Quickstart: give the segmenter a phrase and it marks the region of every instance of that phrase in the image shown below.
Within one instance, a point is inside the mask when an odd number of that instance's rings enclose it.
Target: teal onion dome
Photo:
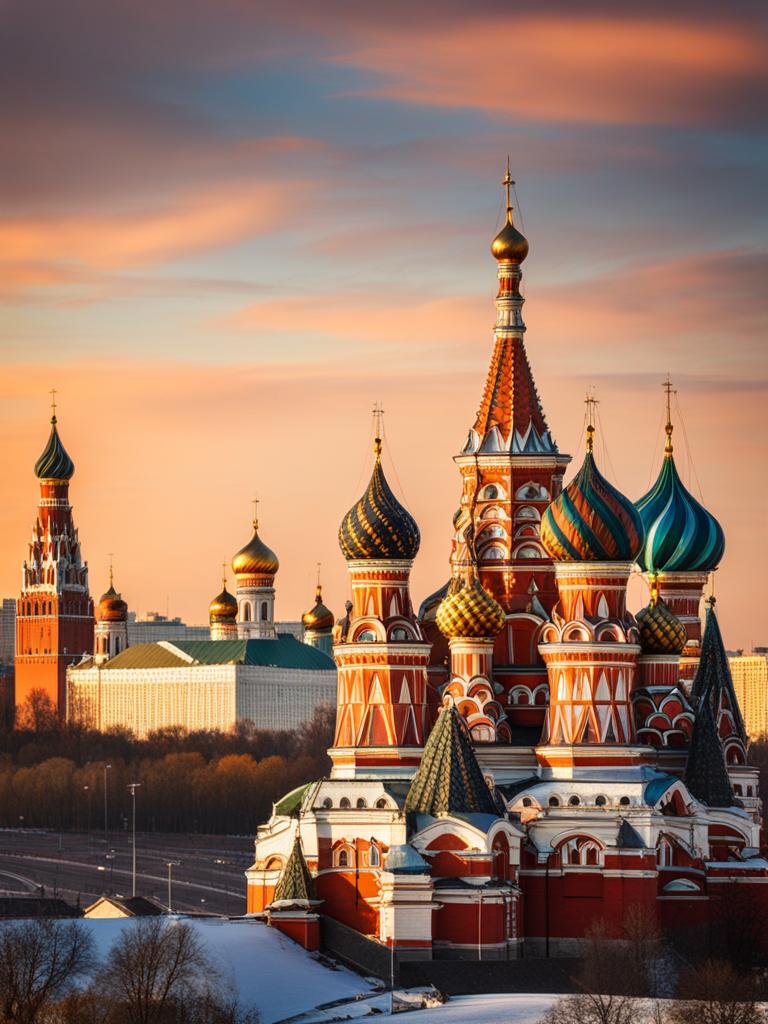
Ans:
[[[581,468],[569,485],[548,507],[542,517],[541,530],[541,542],[555,562],[615,561],[620,562],[634,561],[643,543],[644,532],[641,518],[631,501],[607,481],[598,470],[592,450],[588,450]]]
[[[636,561],[644,571],[659,573],[670,572],[707,572],[715,569],[722,559],[725,545],[724,533],[719,523],[687,490],[680,479],[672,454],[667,452],[657,480],[651,489],[635,503],[645,528],[645,541]]]
[[[38,479],[47,479],[67,481],[73,476],[75,469],[74,463],[64,448],[58,433],[56,415],[51,418],[51,432],[46,446],[35,465],[35,474]]]
[[[381,447],[378,438],[375,446],[376,458],[374,469],[367,490],[345,515],[339,529],[339,545],[346,560],[411,560],[416,556],[420,545],[420,535],[418,527],[414,519],[395,497],[385,477],[381,463]]]

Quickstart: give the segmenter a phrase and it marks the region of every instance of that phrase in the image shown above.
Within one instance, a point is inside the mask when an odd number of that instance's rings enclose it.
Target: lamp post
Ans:
[[[110,873],[109,888],[110,895],[114,893],[113,878],[113,872],[115,855],[113,850],[112,852],[105,855],[105,859],[109,862]]]
[[[109,764],[105,764],[103,768],[104,786],[104,823],[105,845],[105,849],[108,849],[108,799],[107,772],[113,767]]]
[[[172,860],[165,863],[168,869],[168,908],[169,912],[172,912],[172,867],[181,865],[181,861],[177,860]]]
[[[142,783],[134,782],[127,786],[131,792],[132,800],[132,896],[136,897],[136,789],[140,787]]]

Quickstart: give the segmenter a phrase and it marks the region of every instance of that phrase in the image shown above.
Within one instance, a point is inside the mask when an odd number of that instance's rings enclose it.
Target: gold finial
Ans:
[[[51,406],[52,412],[51,423],[55,425],[57,423],[56,410],[56,401],[55,397],[57,393],[57,389],[53,388],[49,392],[51,396]]]
[[[321,603],[322,597],[322,590],[320,570],[321,570],[321,562],[317,562],[317,572],[316,595],[316,603]]]
[[[713,611],[716,603],[716,598],[713,593],[709,598],[706,599],[706,602]]]
[[[253,526],[254,530],[258,530],[258,508],[259,500],[256,496],[252,501],[254,511]]]
[[[654,606],[658,603],[659,597],[659,577],[658,573],[653,573],[650,577],[650,605]]]
[[[227,563],[225,560],[222,564],[222,579],[223,589],[226,590],[227,577],[226,575]]]
[[[592,455],[594,444],[594,437],[595,431],[594,418],[595,408],[599,401],[593,395],[587,392],[585,403],[587,407],[586,447],[588,453]]]
[[[662,384],[666,394],[666,420],[665,431],[666,435],[665,454],[668,457],[672,455],[673,451],[672,437],[673,427],[671,420],[671,395],[678,393],[672,386],[670,378],[668,373],[666,380]]]
[[[109,581],[110,587],[113,587],[113,561],[114,553],[108,553],[109,561]]]
[[[510,160],[509,155],[507,155],[506,172],[502,183],[505,189],[506,197],[506,205],[507,219],[511,221],[511,214],[513,208],[511,198],[511,189],[514,187],[515,183],[511,177],[510,168]]]
[[[374,444],[374,452],[377,459],[381,458],[382,444],[383,420],[384,410],[379,401],[374,404],[373,412],[375,433]]]

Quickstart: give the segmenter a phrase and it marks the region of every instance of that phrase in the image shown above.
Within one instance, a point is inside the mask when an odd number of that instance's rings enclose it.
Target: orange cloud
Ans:
[[[579,15],[484,17],[441,26],[438,21],[406,32],[397,28],[376,30],[374,43],[363,37],[359,45],[333,59],[384,76],[390,80],[363,93],[431,106],[480,108],[492,114],[555,121],[674,123],[689,120],[711,120],[724,103],[724,90],[745,89],[749,82],[764,74],[765,49],[758,36],[737,25],[698,25],[694,21]]]
[[[227,184],[211,190],[183,195],[162,209],[109,216],[92,215],[39,218],[5,218],[0,221],[0,253],[12,255],[11,266],[18,280],[24,281],[23,265],[38,263],[73,263],[92,268],[108,269],[156,263],[173,257],[223,245],[272,230],[281,222],[294,186],[271,181],[246,184]],[[28,278],[26,283],[42,283]]]

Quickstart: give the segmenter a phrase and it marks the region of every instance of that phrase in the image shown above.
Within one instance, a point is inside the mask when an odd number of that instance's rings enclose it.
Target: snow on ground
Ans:
[[[260,922],[246,919],[232,921],[213,918],[196,918],[172,917],[169,922],[182,920],[191,925],[205,944],[210,956],[233,981],[243,1005],[259,1009],[263,1024],[272,1024],[330,1002],[356,999],[357,995],[371,993],[373,985],[346,968],[333,970],[323,965],[278,931]],[[132,926],[132,919],[82,919],[93,935],[100,956],[105,956],[111,944],[124,928]]]
[[[396,1019],[402,1024],[472,1024],[536,1024],[543,1016],[558,997],[550,995],[510,994],[487,994],[483,995],[461,996],[451,997],[447,1003],[438,1007],[418,1011],[417,1016],[405,1016],[398,1014],[394,1017],[384,1017],[391,1020]]]

